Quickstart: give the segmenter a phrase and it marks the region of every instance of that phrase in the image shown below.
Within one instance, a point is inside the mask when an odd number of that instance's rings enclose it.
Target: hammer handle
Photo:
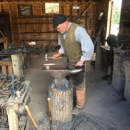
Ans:
[[[25,108],[33,124],[36,130],[38,130],[38,127],[33,117],[32,116],[30,111],[27,105],[25,105]]]
[[[15,79],[14,78],[14,82],[18,81],[20,78],[20,76]],[[8,84],[8,88],[12,83],[12,82]]]
[[[52,117],[51,104],[51,99],[49,98],[47,98],[48,104],[48,109],[50,122],[50,130],[52,130]]]
[[[0,84],[0,86],[1,88],[3,84],[4,84],[6,80],[5,78]]]

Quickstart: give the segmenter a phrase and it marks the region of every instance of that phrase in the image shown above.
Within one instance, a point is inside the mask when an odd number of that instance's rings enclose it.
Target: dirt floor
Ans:
[[[101,78],[107,74],[102,70],[94,70],[94,69],[89,72],[86,73],[86,89],[87,87],[86,95],[86,102],[84,107],[80,115],[76,117],[74,116],[73,115],[73,119],[70,123],[66,124],[53,124],[55,130],[71,130],[71,128],[77,130],[130,130],[130,104],[126,101],[120,100],[120,98],[113,88],[111,83],[109,81],[103,80]],[[47,73],[43,72],[43,67],[44,57],[46,57],[42,54],[43,55],[31,55],[32,64],[31,65],[29,61],[27,64],[27,69],[24,69],[25,79],[31,81],[30,84],[31,89],[32,87],[31,94],[31,100],[29,104],[29,108],[34,118],[41,130],[49,130],[48,126],[48,108],[47,104],[48,92],[48,87],[52,81],[54,79]],[[30,130],[34,129],[34,126],[33,126],[31,121],[29,119],[28,124],[26,130]],[[87,122],[89,124],[86,126]],[[78,124],[73,124],[76,123]]]

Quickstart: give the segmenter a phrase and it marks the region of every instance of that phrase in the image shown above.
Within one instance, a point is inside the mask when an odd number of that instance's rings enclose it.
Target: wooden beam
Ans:
[[[0,61],[0,66],[12,66],[12,63],[7,61]]]
[[[91,3],[88,8],[84,10],[82,14],[79,16],[82,16],[92,7],[93,3]],[[81,19],[79,18],[78,18],[77,21]]]

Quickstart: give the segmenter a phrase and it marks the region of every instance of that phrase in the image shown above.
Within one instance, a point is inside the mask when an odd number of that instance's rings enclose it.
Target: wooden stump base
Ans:
[[[68,122],[72,120],[72,116],[73,102],[73,88],[69,88],[68,90],[60,90],[53,88],[51,89],[52,93],[51,91],[51,96],[52,112],[52,120],[55,122],[59,122],[63,123]]]

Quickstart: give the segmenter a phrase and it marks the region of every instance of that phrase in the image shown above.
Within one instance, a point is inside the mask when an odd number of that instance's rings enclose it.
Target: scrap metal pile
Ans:
[[[13,75],[7,75],[1,74],[0,77],[0,129],[2,128],[3,130],[7,129],[5,130],[9,129],[9,122],[7,109],[10,109],[14,104],[18,104],[18,110],[15,110],[15,112],[18,116],[18,124],[19,130],[23,128],[25,126],[27,119],[27,115],[25,111],[24,107],[28,102],[30,98],[30,94],[31,88],[30,90],[29,85],[30,81],[25,81],[25,79],[23,75],[19,76]]]

